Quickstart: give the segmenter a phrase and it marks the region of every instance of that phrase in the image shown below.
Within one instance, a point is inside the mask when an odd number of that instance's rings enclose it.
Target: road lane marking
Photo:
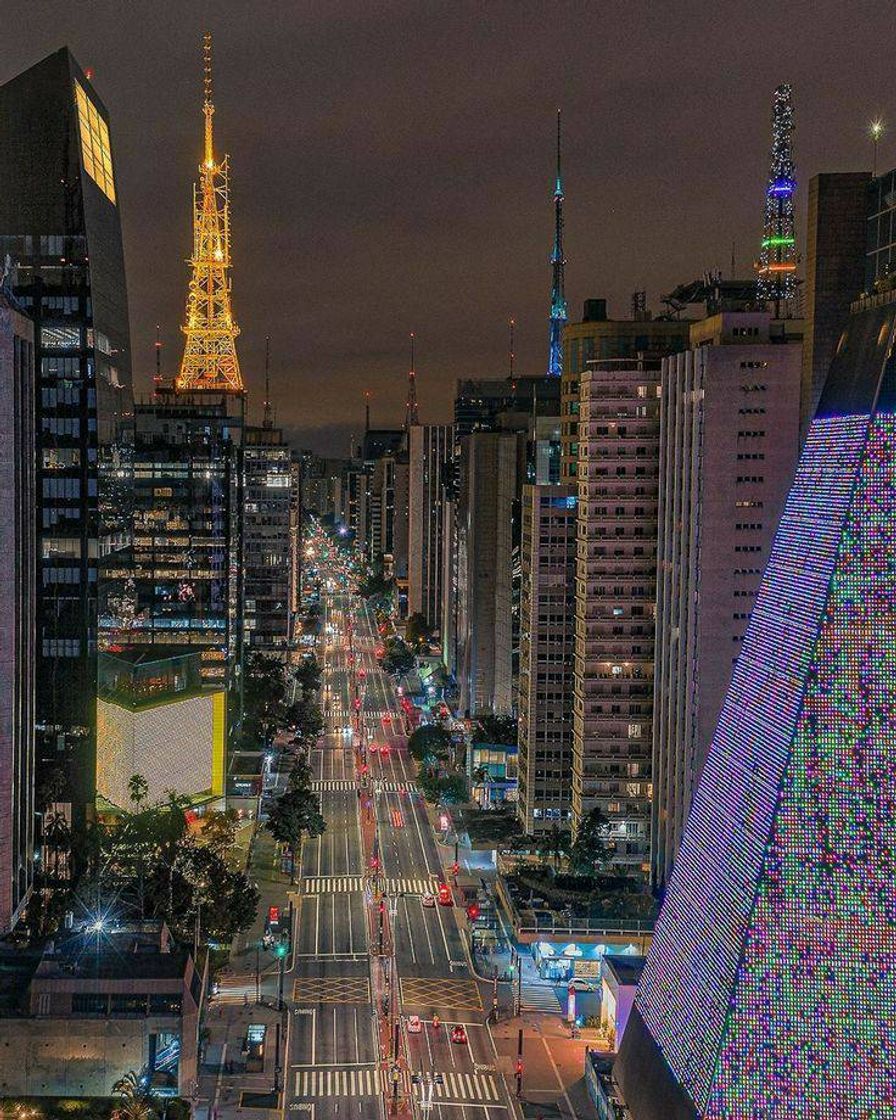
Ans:
[[[299,1097],[325,1098],[330,1097],[353,1097],[378,1096],[380,1089],[378,1071],[374,1068],[355,1069],[349,1068],[330,1069],[319,1068],[311,1070],[298,1070],[295,1074],[295,1095]]]
[[[369,1003],[371,999],[370,982],[368,976],[334,976],[332,977],[303,977],[295,979],[293,985],[293,1000],[305,1004],[342,1003]]]

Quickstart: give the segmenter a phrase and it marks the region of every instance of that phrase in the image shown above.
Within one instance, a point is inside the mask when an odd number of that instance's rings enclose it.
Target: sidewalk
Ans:
[[[220,975],[220,991],[207,1002],[200,1037],[201,1059],[198,1096],[194,1100],[194,1114],[198,1120],[234,1120],[245,1113],[257,1120],[272,1120],[282,1114],[279,1096],[274,1093],[277,1027],[281,1029],[281,1065],[286,1069],[288,1012],[281,1013],[276,1010],[278,968],[275,956],[267,950],[255,951],[264,934],[270,906],[279,906],[285,922],[288,910],[289,876],[281,873],[275,863],[276,845],[269,833],[261,829],[252,843],[247,873],[260,892],[260,901],[254,925],[234,941],[228,968]],[[246,1072],[245,1038],[250,1023],[266,1027],[263,1068],[260,1072]],[[256,1004],[256,990],[260,990],[262,1002]],[[260,970],[256,980],[256,960]]]

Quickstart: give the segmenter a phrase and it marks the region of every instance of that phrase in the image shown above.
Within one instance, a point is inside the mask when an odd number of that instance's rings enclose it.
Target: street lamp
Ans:
[[[872,142],[873,148],[873,177],[876,177],[878,143],[884,132],[886,127],[884,121],[880,118],[876,118],[869,123],[868,132]]]

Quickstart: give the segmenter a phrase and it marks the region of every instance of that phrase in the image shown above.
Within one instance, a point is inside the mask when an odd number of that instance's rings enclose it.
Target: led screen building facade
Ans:
[[[892,1115],[896,1107],[896,888],[892,871],[896,846],[896,481],[896,305],[879,295],[865,299],[847,323],[801,459],[692,808],[616,1069],[635,1120],[702,1117],[732,1120],[805,1116],[824,1120]]]

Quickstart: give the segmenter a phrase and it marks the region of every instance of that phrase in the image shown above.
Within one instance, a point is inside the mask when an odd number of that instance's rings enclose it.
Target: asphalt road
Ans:
[[[330,595],[324,603],[323,699],[326,733],[312,753],[313,775],[328,826],[324,836],[304,845],[294,901],[297,909],[295,951],[283,981],[291,1007],[285,1082],[285,1112],[318,1120],[371,1119],[381,1115],[377,1008],[373,1007],[365,895],[366,856],[362,848],[361,814],[376,814],[386,902],[392,915],[403,1037],[411,1071],[421,1076],[414,1094],[431,1096],[430,1120],[497,1120],[512,1117],[492,1033],[484,1023],[491,990],[473,977],[453,907],[423,905],[424,894],[434,893],[441,876],[439,854],[405,747],[401,714],[390,679],[379,669],[374,655],[378,638],[372,613],[348,595]],[[363,711],[368,741],[372,796],[358,797],[350,735],[342,733],[351,721],[351,671],[345,646],[345,619],[351,613],[358,665],[365,670]],[[467,1044],[452,1043],[450,1029],[464,1024]],[[419,1017],[420,1030],[407,1031],[411,1015]]]

